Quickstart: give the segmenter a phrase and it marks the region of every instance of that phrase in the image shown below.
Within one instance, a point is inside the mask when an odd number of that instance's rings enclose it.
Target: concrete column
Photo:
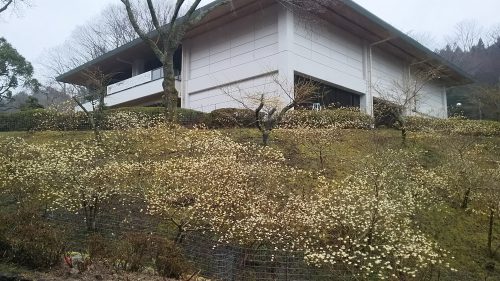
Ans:
[[[442,117],[444,118],[448,118],[448,111],[447,94],[447,90],[445,86],[443,86],[443,113]]]
[[[138,60],[134,60],[132,64],[132,76],[136,76],[145,72],[145,64],[144,60],[140,59],[136,59]]]
[[[181,99],[181,107],[184,108],[190,108],[189,98],[189,94],[187,92],[187,85],[189,77],[190,61],[190,46],[189,41],[185,41],[182,45],[182,50],[181,83],[180,95]]]
[[[294,64],[293,57],[291,51],[293,46],[294,38],[294,17],[293,13],[285,8],[280,6],[279,8],[278,23],[279,50],[278,69],[278,73],[280,81],[287,84],[287,88],[293,93],[289,93],[293,96],[294,74]]]
[[[370,44],[364,41],[363,46],[363,62],[364,78],[366,82],[366,90],[365,95],[362,96],[360,100],[360,106],[362,110],[366,113],[372,116],[374,115],[373,108],[373,82],[372,78],[373,72],[373,65],[372,67],[373,59],[372,48]]]

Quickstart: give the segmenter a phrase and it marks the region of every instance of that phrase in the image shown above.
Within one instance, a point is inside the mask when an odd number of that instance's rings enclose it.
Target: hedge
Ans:
[[[437,132],[460,135],[481,136],[500,136],[500,122],[484,120],[469,120],[461,118],[440,119],[420,117],[407,117],[406,122],[407,130],[412,131]]]
[[[219,109],[213,111],[206,116],[205,123],[209,128],[246,128],[255,127],[255,112],[249,109],[225,108]]]
[[[131,107],[127,108],[121,108],[108,110],[110,114],[124,112],[127,113],[133,113],[149,117],[150,118],[163,118],[166,110],[162,107]],[[189,109],[177,108],[176,111],[176,119],[179,124],[186,125],[194,125],[202,123],[205,119],[206,113]]]
[[[281,122],[280,127],[285,128],[309,127],[312,128],[329,128],[334,127],[346,129],[367,129],[372,127],[373,123],[373,118],[356,108],[341,108],[339,109],[335,109],[318,111],[304,110],[297,110],[288,112]]]
[[[371,127],[373,123],[373,119],[368,115],[355,108],[344,108],[338,109],[318,111],[304,110],[296,110],[287,112],[279,126],[282,128],[296,128],[300,127],[321,128],[329,128],[333,127],[344,128],[358,128],[362,129]],[[242,128],[255,127],[255,112],[248,109],[225,108],[216,110],[207,115],[205,123],[209,128]]]
[[[67,131],[89,130],[91,126],[84,112],[72,112],[66,113],[40,109],[35,110],[23,111],[12,113],[4,113],[0,114],[0,131],[29,131],[44,130]],[[118,127],[147,126],[156,120],[163,119],[164,113],[164,108],[133,107],[135,108],[123,108],[106,110],[104,114],[104,121],[102,125],[102,129],[112,129]],[[190,126],[203,123],[206,114],[201,112],[187,109],[178,109],[176,112],[177,116],[177,120],[181,125]]]
[[[89,130],[91,127],[88,120],[83,112],[63,113],[40,109],[34,110],[0,114],[0,131],[22,131],[53,130],[66,131]],[[344,108],[340,109],[318,111],[302,110],[295,110],[287,113],[280,124],[280,128],[295,128],[299,127],[326,128],[336,127],[341,128],[365,129],[373,127],[373,118],[357,109]],[[439,132],[462,135],[483,136],[500,136],[500,122],[492,121],[467,120],[458,118],[444,119],[435,119],[420,117],[408,117],[406,126],[408,131],[416,131]],[[255,127],[254,112],[246,109],[227,108],[216,110],[209,114],[187,109],[177,109],[177,121],[184,126],[194,126],[200,124],[205,124],[210,128],[216,129],[221,128]],[[138,126],[148,126],[157,120],[163,120],[164,109],[160,107],[135,107],[106,110],[104,120],[103,129],[109,129]]]

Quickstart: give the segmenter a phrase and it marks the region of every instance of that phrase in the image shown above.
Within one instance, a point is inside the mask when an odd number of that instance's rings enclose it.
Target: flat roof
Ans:
[[[408,60],[417,59],[430,67],[442,66],[446,67],[446,77],[448,85],[453,86],[473,83],[474,79],[464,71],[404,33],[381,19],[351,0],[333,0],[325,4],[321,1],[324,10],[315,15],[367,40],[368,45],[379,42],[377,46],[397,56]],[[92,67],[97,67],[107,74],[124,67],[123,61],[129,60],[139,56],[155,56],[142,39],[138,38],[126,44],[102,55],[57,77],[57,81],[81,85],[84,84],[82,72]],[[228,4],[220,5],[224,0],[218,0],[198,9],[200,10],[209,9],[216,5],[220,6],[212,11],[205,19],[187,33],[186,37],[191,37],[211,29],[240,16],[239,12],[246,13],[257,10],[275,3],[275,0],[233,0]],[[157,32],[153,31],[148,35],[153,38],[157,36]]]

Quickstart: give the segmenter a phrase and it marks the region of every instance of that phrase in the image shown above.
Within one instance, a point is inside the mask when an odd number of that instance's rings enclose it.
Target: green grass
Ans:
[[[24,274],[29,272],[30,270],[19,266],[14,264],[6,263],[2,263],[0,260],[0,273],[10,275],[19,275]]]

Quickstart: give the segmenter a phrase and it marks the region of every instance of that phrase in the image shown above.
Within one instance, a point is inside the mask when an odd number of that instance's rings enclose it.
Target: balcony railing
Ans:
[[[163,78],[163,68],[158,68],[151,71],[146,72],[108,86],[107,89],[107,96],[129,89],[157,80]],[[181,80],[180,75],[177,75],[180,71],[176,71],[176,80],[179,81]]]

